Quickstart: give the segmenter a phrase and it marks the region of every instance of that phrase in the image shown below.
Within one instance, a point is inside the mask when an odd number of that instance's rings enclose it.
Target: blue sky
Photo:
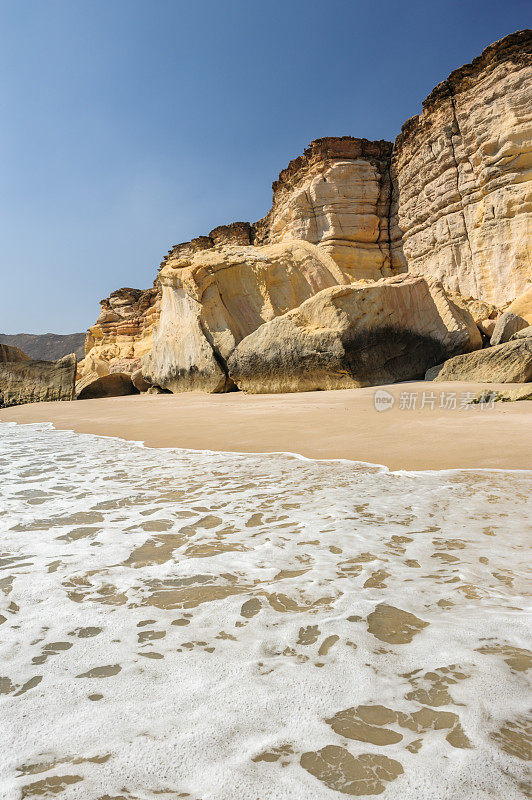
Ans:
[[[421,110],[421,101],[451,70],[472,59],[489,43],[519,28],[531,27],[530,5],[524,0],[389,1],[319,0],[0,0],[0,272],[0,332],[66,333],[85,329],[97,319],[99,300],[121,286],[146,287],[152,283],[157,265],[170,246],[234,220],[255,220],[265,214],[271,203],[271,181],[312,139],[331,134],[393,139],[406,119]]]

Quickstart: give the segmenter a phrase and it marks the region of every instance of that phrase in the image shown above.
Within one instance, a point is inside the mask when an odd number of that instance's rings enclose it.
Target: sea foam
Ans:
[[[191,798],[197,800],[315,800],[381,794],[388,800],[472,800],[525,798],[530,735],[526,719],[527,670],[532,664],[527,622],[526,567],[530,536],[529,473],[476,471],[393,473],[382,467],[352,462],[310,461],[285,454],[255,455],[151,449],[114,439],[56,431],[49,426],[1,424],[0,429],[0,730],[0,787],[3,800],[59,795],[64,800]]]

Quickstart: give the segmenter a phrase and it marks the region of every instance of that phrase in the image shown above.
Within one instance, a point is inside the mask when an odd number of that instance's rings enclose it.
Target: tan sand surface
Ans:
[[[243,452],[266,452],[289,451],[313,458],[342,458],[384,464],[393,469],[497,468],[532,469],[532,400],[461,408],[468,394],[488,387],[483,384],[410,382],[377,388],[390,392],[394,399],[393,408],[377,412],[374,401],[376,387],[349,390],[270,395],[220,394],[143,395],[69,402],[39,403],[0,410],[0,421],[21,423],[50,422],[57,428],[140,441],[151,447],[175,447]],[[440,408],[441,398],[453,405],[453,393],[457,408]],[[493,384],[489,388],[510,388]]]

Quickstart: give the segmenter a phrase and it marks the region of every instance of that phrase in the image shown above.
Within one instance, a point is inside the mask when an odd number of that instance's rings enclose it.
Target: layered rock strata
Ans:
[[[481,337],[476,325],[468,311],[456,305],[448,298],[440,284],[411,276],[399,276],[374,283],[337,286],[323,290],[297,308],[263,325],[239,344],[230,357],[228,363],[230,376],[239,388],[251,393],[290,392],[348,388],[383,384],[423,377],[428,366],[460,352],[470,351],[481,346]]]
[[[400,228],[402,238],[396,243],[409,269],[441,280],[447,288],[500,306],[511,302],[531,279],[532,159],[532,39],[530,31],[519,31],[487,47],[479,57],[449,75],[424,101],[422,114],[408,120],[396,140],[392,160],[392,177],[394,184],[394,217],[390,226]]]
[[[362,278],[376,279],[392,274],[392,247],[390,225],[390,212],[392,193],[390,174],[392,143],[385,141],[372,141],[350,137],[328,137],[313,141],[301,156],[292,161],[273,184],[273,206],[267,216],[255,225],[255,243],[272,243],[300,239],[316,244],[332,257],[354,280]]]
[[[325,288],[360,280],[375,281],[405,272],[441,282],[449,301],[471,312],[487,341],[493,331],[495,319],[532,279],[530,262],[532,203],[532,117],[529,106],[532,70],[532,32],[520,31],[492,44],[473,62],[456,70],[425,99],[422,113],[408,120],[394,143],[346,137],[327,137],[313,141],[301,157],[294,159],[273,184],[273,206],[258,223],[238,222],[214,228],[210,233],[172,247],[161,264],[152,290],[121,289],[102,302],[102,314],[87,335],[86,358],[80,367],[80,379],[96,379],[113,372],[131,374],[141,367],[147,383],[173,390],[225,391],[233,386],[226,363],[237,345],[260,327],[287,313]],[[530,291],[510,310],[532,323]]]
[[[17,358],[17,360],[0,362],[0,407],[43,401],[74,400],[74,390],[76,371],[76,357],[74,353],[56,361],[34,361],[28,358]]]
[[[152,328],[159,316],[160,304],[160,286],[156,283],[153,288],[142,290],[130,288],[119,289],[100,302],[101,310],[97,321],[87,332],[85,347],[85,359],[79,364],[78,379],[86,381],[90,376],[94,380],[113,372],[131,374],[140,367],[140,358],[152,348]]]

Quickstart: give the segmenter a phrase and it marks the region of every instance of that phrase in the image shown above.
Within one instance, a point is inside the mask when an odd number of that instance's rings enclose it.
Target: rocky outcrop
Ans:
[[[362,280],[373,283],[405,272],[441,282],[448,302],[472,315],[487,342],[502,311],[507,310],[532,323],[532,289],[508,306],[531,282],[530,247],[532,138],[529,99],[532,73],[532,32],[520,31],[490,45],[478,58],[450,74],[425,100],[422,113],[408,120],[394,143],[343,136],[317,139],[283,171],[273,185],[273,207],[257,223],[236,222],[214,228],[209,234],[173,246],[163,260],[152,290],[120,289],[102,302],[101,316],[87,334],[86,357],[79,370],[80,381],[117,373],[132,375],[141,368],[146,383],[173,391],[225,391],[233,387],[227,364],[236,348],[265,325],[271,334],[278,319],[325,289]],[[316,377],[316,381],[356,385],[358,375],[351,363],[343,379]],[[402,329],[422,335],[424,319],[401,320]],[[309,348],[316,333],[305,322]],[[393,342],[389,363],[398,364]],[[376,377],[386,370],[375,367]],[[389,375],[401,372],[394,365]]]
[[[348,278],[329,255],[307,242],[293,241],[262,247],[227,245],[184,254],[182,249],[170,256],[158,275],[163,291],[160,321],[154,330],[152,351],[144,357],[142,364],[143,375],[151,383],[175,391],[197,391],[220,392],[229,388],[226,360],[239,342],[262,325],[300,304],[324,288],[348,282]]]
[[[76,355],[70,354],[57,361],[34,361],[27,358],[17,358],[17,361],[0,361],[0,407],[42,401],[72,400],[74,396],[74,385],[76,373]]]
[[[409,270],[440,279],[448,289],[499,305],[511,302],[531,278],[530,258],[532,197],[530,174],[532,141],[530,97],[532,90],[532,39],[530,31],[520,31],[492,44],[477,58],[454,72],[434,89],[424,102],[422,114],[407,121],[395,142],[392,164],[395,215],[390,227],[398,226],[402,235],[397,241]]]
[[[528,338],[522,340],[512,341],[472,353],[457,356],[427,371],[425,380],[444,381],[464,381],[494,383],[523,383],[532,381],[532,340]]]
[[[487,320],[495,320],[498,316],[500,312],[496,305],[484,302],[472,297],[464,297],[458,292],[453,292],[446,288],[446,293],[451,300],[456,304],[468,310],[478,326]]]
[[[476,394],[473,399],[468,402],[472,405],[490,405],[496,402],[513,402],[521,400],[532,400],[532,385],[526,385],[518,387],[512,387],[507,389],[495,390],[490,389],[481,391]]]
[[[366,278],[375,280],[393,273],[390,223],[391,185],[390,174],[391,142],[370,140],[347,137],[329,137],[313,141],[301,156],[292,161],[273,184],[273,205],[266,217],[255,224],[255,243],[272,243],[301,239],[315,244],[332,257],[353,280]]]
[[[532,337],[532,325],[528,325],[527,327],[521,329],[517,332],[512,335],[511,341],[521,339]]]
[[[134,386],[140,393],[148,391],[152,387],[151,383],[146,380],[142,374],[142,370],[138,369],[133,373],[131,375],[131,380]]]
[[[139,391],[134,385],[132,381],[131,376],[123,373],[111,373],[100,377],[89,376],[77,382],[76,387],[76,396],[78,400],[130,395],[139,393]]]
[[[22,361],[31,361],[30,357],[24,352],[20,348],[6,344],[0,343],[0,363]]]
[[[512,313],[525,319],[528,323],[532,325],[532,284],[508,306],[507,311],[512,312]]]
[[[497,319],[490,341],[491,346],[493,346],[509,341],[514,334],[527,327],[527,321],[523,318],[510,312],[505,312]]]
[[[373,283],[338,286],[323,290],[297,308],[263,325],[239,344],[230,357],[228,363],[230,376],[239,388],[251,393],[289,392],[347,388],[390,383],[422,377],[429,365],[458,352],[470,351],[481,346],[480,334],[470,314],[449,300],[440,284],[412,276],[400,276]]]
[[[124,288],[116,291],[102,301],[100,314],[96,322],[87,333],[85,347],[85,358],[79,365],[78,380],[94,374],[98,377],[115,372],[130,374],[139,369],[141,357],[152,348],[152,328],[159,315],[160,303],[160,288],[157,283],[152,289],[143,290]]]

